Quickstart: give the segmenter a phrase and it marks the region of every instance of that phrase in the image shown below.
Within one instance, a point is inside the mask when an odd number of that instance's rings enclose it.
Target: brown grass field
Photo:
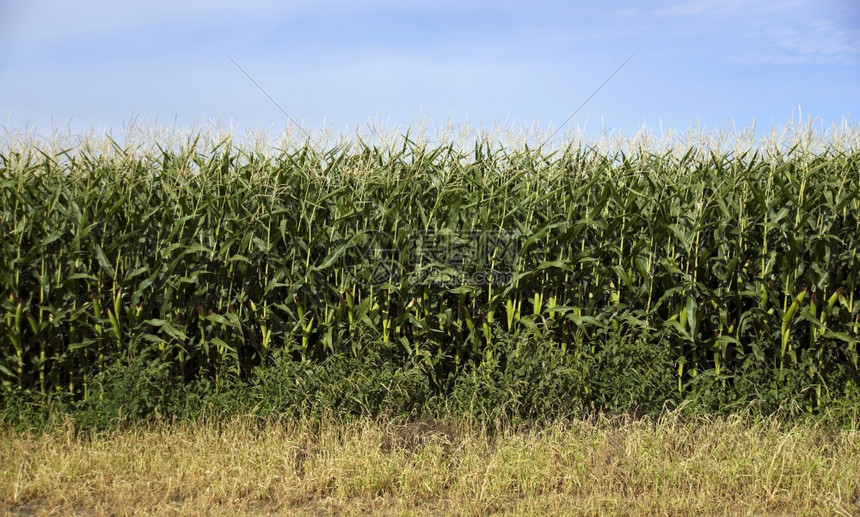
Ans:
[[[396,424],[386,421],[271,422],[266,425],[249,418],[218,425],[206,423],[163,425],[97,434],[76,434],[70,425],[59,425],[47,433],[32,434],[0,429],[0,513],[11,515],[130,514],[187,515],[490,515],[860,515],[860,431],[810,422],[787,426],[774,419],[748,423],[736,418],[690,421],[671,415],[658,419],[600,418],[490,433],[479,426],[458,420]]]

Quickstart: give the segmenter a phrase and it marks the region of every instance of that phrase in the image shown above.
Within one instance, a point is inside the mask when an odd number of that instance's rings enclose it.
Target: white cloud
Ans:
[[[804,24],[801,29],[790,28],[768,29],[765,33],[766,47],[738,55],[733,61],[744,64],[753,64],[856,63],[860,60],[860,30],[841,27],[831,21],[816,20]]]
[[[55,45],[66,41],[97,40],[103,37],[134,33],[138,31],[152,30],[165,25],[181,25],[189,27],[200,27],[211,23],[215,20],[234,21],[239,28],[244,22],[256,19],[263,19],[288,11],[276,1],[251,2],[246,5],[220,0],[206,2],[198,0],[186,1],[154,0],[147,2],[118,3],[105,0],[92,0],[84,2],[65,0],[49,2],[37,0],[17,9],[14,17],[0,22],[3,39],[23,47],[34,45]],[[295,10],[305,2],[292,3],[291,10]]]
[[[748,6],[750,2],[746,0],[694,0],[683,2],[667,8],[657,10],[654,14],[660,17],[689,16],[702,14],[707,12],[714,13],[727,13],[735,11],[743,7]]]
[[[788,29],[780,31],[774,31],[774,36],[781,47],[797,55],[804,56],[814,59],[845,60],[857,57],[860,53],[860,30],[853,30],[840,27],[829,21],[816,21],[806,25],[806,29],[801,31]]]
[[[747,14],[757,14],[772,13],[787,10],[809,2],[805,0],[785,0],[778,2],[774,2],[759,0],[689,0],[669,7],[657,10],[654,14],[658,17],[669,17],[692,16],[707,14],[728,15],[743,12]]]
[[[295,0],[288,2],[273,0],[259,0],[248,2],[237,2],[233,0],[150,0],[146,2],[117,2],[110,0],[40,0],[9,2],[0,6],[0,39],[20,44],[49,44],[71,38],[90,38],[150,28],[161,25],[204,26],[214,20],[230,23],[236,32],[249,32],[256,24],[269,22],[275,19],[298,19],[309,14],[343,16],[352,13],[385,12],[412,13],[418,15],[422,13],[456,11],[480,8],[502,8],[516,6],[516,2],[482,0],[475,2],[464,2],[457,0],[440,0],[403,3],[392,0],[367,0],[360,2],[348,0]]]
[[[641,11],[636,8],[623,8],[625,9],[620,9],[601,11],[597,14],[613,18],[629,18],[640,15]]]

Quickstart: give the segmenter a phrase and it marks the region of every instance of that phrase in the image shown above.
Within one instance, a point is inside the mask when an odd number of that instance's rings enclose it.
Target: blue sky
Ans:
[[[683,129],[699,122],[704,128],[747,127],[754,119],[760,132],[802,115],[828,125],[846,118],[860,122],[860,3],[855,0],[750,0],[661,0],[653,2],[530,2],[442,0],[407,2],[376,0],[364,2],[332,1],[252,2],[153,0],[147,4],[94,1],[1,0],[0,5],[0,124],[10,129],[33,127],[47,135],[54,126],[77,133],[88,129],[121,131],[133,116],[163,125],[220,124],[282,132],[289,121],[227,58],[225,50],[306,130],[352,131],[371,120],[390,128],[405,128],[419,119],[436,127],[450,120],[456,124],[557,127],[635,50],[639,53],[565,126],[624,131],[643,126]]]

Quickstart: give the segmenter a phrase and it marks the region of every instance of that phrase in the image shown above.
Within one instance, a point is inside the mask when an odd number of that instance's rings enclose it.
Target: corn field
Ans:
[[[320,150],[309,144],[271,152],[223,140],[205,143],[200,140],[144,152],[113,142],[104,148],[4,144],[0,152],[0,380],[5,391],[62,392],[80,401],[89,398],[92,379],[107,368],[144,356],[165,366],[173,379],[207,379],[216,387],[227,380],[249,380],[274,362],[319,363],[338,355],[359,356],[383,347],[392,363],[421,362],[436,392],[445,395],[445,379],[472,374],[481,363],[503,364],[526,352],[525,344],[547,347],[583,368],[582,391],[569,396],[587,398],[596,355],[622,352],[624,343],[650,348],[672,366],[670,391],[682,398],[706,380],[712,390],[732,391],[751,367],[779,383],[794,383],[811,410],[857,385],[860,325],[860,150],[831,142],[817,150],[801,146],[720,150],[701,146],[616,150],[576,143],[551,151],[526,145],[502,146],[478,137],[471,146],[419,143],[405,136],[395,144],[371,145],[357,141]]]

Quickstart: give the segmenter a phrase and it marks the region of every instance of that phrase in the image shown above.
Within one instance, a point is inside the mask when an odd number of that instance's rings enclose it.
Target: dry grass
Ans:
[[[537,430],[513,431],[494,436],[460,421],[403,425],[381,422],[303,424],[291,422],[260,426],[246,420],[219,426],[197,424],[81,436],[62,426],[46,434],[28,435],[0,429],[0,513],[28,515],[82,513],[91,514],[311,514],[440,514],[717,515],[860,515],[860,432],[810,424],[784,426],[775,420],[752,425],[733,419],[688,424],[670,416],[659,421],[584,421],[560,423]]]

